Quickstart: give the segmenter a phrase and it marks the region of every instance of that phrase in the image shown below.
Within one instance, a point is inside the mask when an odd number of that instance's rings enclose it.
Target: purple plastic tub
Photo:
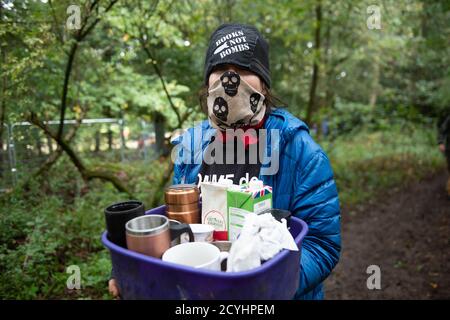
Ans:
[[[273,299],[288,300],[293,298],[299,283],[300,259],[301,251],[293,251],[283,250],[274,257],[257,268],[248,271],[231,273],[199,269],[167,262],[131,251],[116,245],[108,240],[105,231],[102,236],[102,242],[110,250],[112,263],[116,279],[123,299],[172,299],[177,300],[194,299],[217,299],[221,300],[238,299],[261,299],[268,300]],[[307,223],[295,217],[291,217],[290,230],[299,248],[308,230]],[[146,212],[146,214],[165,214],[165,206],[161,206]]]

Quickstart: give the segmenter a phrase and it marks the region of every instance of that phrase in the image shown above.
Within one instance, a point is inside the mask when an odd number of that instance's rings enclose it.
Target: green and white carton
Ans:
[[[237,187],[234,186],[227,189],[227,208],[228,218],[227,220],[228,224],[227,228],[229,241],[235,241],[240,233],[246,217],[250,213],[258,213],[272,208],[272,188],[269,186],[264,186],[261,180],[251,180],[248,184],[244,184]]]
[[[232,241],[236,240],[243,226],[246,217],[250,212],[258,213],[264,210],[272,208],[272,188],[269,186],[264,186],[262,180],[251,180],[248,184],[234,185],[230,179],[229,181],[213,182],[201,182],[202,204],[202,223],[212,225],[216,231],[226,233],[228,241]]]

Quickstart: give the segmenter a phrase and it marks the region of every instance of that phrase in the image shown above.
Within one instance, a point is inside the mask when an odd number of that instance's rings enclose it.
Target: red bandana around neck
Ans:
[[[244,135],[238,135],[245,147],[246,148],[248,148],[248,145],[256,144],[258,141],[258,137],[253,134],[249,132],[246,131],[251,128],[257,130],[263,127],[264,124],[267,116],[265,115],[261,121],[257,124],[252,126],[244,126],[240,128],[238,128],[244,131]],[[219,134],[217,134],[218,139],[223,143],[228,141],[234,137],[236,136],[232,134],[231,130],[222,131],[218,130]]]

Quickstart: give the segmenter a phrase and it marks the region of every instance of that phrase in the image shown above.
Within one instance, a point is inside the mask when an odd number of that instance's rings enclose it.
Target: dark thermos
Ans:
[[[122,247],[127,248],[126,241],[126,233],[125,226],[127,222],[137,217],[145,215],[145,210],[144,205],[141,201],[131,200],[131,201],[127,201],[116,203],[107,207],[104,211],[107,231],[108,239],[112,242]]]

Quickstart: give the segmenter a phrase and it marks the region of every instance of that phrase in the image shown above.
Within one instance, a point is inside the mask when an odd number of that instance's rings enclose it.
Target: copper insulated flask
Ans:
[[[169,219],[176,220],[187,224],[200,223],[199,196],[199,190],[196,185],[192,184],[179,184],[177,185],[173,185],[166,188],[165,193],[166,212]]]
[[[170,224],[170,220],[166,216],[153,214],[154,215],[146,215],[135,218],[131,220],[125,225],[126,231],[126,240],[128,249],[137,252],[160,259],[165,251],[170,248],[171,242],[179,238],[181,234],[188,233],[190,242],[194,242],[194,236],[190,227],[188,224]]]

